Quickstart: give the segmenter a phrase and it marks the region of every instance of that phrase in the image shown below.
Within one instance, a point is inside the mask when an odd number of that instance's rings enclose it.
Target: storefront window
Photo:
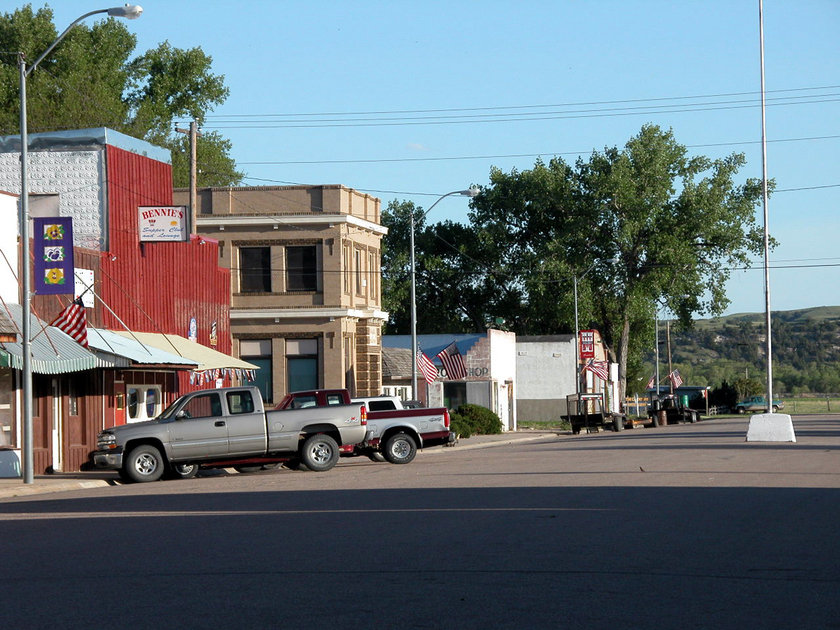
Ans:
[[[262,340],[242,340],[240,343],[240,356],[243,360],[253,364],[260,368],[255,371],[255,380],[249,384],[257,386],[260,390],[265,402],[269,403],[273,401],[272,347],[270,338]]]
[[[314,339],[286,340],[286,356],[288,380],[288,392],[316,389],[319,385],[318,360],[318,342]]]
[[[127,385],[126,389],[127,393],[127,422],[138,422],[155,418],[161,411],[161,404],[162,398],[161,391],[161,387],[157,385]]]

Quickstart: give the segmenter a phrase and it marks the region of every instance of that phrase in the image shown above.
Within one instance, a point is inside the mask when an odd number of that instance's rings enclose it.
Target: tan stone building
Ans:
[[[380,225],[380,199],[339,185],[318,186],[238,187],[198,188],[195,214],[198,234],[219,241],[220,264],[231,271],[231,328],[233,354],[260,366],[257,383],[269,401],[278,402],[286,392],[304,389],[347,387],[354,395],[367,396],[381,393],[381,328],[388,315],[381,310],[381,237],[388,231]],[[175,190],[174,204],[189,206],[189,190]]]

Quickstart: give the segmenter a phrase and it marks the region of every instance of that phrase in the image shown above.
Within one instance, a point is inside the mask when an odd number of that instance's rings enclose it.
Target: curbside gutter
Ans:
[[[97,477],[83,478],[87,473],[71,473],[74,477],[65,477],[50,475],[36,476],[33,484],[24,484],[20,478],[0,479],[0,499],[33,496],[51,493],[120,485],[116,475],[105,478]],[[452,447],[436,447],[420,450],[418,454],[426,455],[505,446],[516,443],[521,443],[567,435],[559,431],[520,431],[493,435],[479,435],[460,440]]]

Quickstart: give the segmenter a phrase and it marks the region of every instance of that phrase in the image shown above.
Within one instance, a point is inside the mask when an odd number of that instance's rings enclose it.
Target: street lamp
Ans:
[[[576,397],[577,413],[580,414],[580,364],[579,341],[578,301],[578,281],[583,279],[596,265],[600,261],[596,260],[592,264],[581,276],[573,275],[574,301],[575,329],[575,370],[576,376],[575,380],[576,388]],[[618,262],[618,258],[611,258],[604,262],[611,264]]]
[[[416,398],[417,394],[417,355],[418,351],[416,325],[417,321],[416,310],[416,293],[415,276],[416,272],[415,259],[415,216],[412,208],[410,219],[410,263],[411,283],[410,287],[411,327],[411,343],[412,355],[411,359],[412,371],[412,396]],[[447,197],[455,195],[467,196],[472,198],[478,195],[480,191],[477,187],[472,187],[466,190],[452,191],[441,196],[426,210],[418,217],[422,219],[441,201]]]
[[[129,5],[97,10],[86,13],[71,23],[39,57],[27,68],[24,52],[18,54],[20,90],[20,132],[21,188],[19,222],[19,231],[21,239],[22,257],[21,263],[22,349],[23,438],[22,443],[24,459],[23,480],[27,485],[33,483],[34,475],[33,453],[32,378],[31,353],[31,334],[30,319],[31,301],[30,244],[28,189],[28,146],[26,88],[26,79],[77,23],[94,14],[105,13],[112,17],[135,19],[141,16],[143,9],[138,5]]]

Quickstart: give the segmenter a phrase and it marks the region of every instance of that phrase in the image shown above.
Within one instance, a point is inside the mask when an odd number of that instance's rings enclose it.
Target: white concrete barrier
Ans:
[[[751,416],[747,434],[746,441],[751,442],[796,442],[794,430],[790,414],[766,413],[762,414],[755,414]]]

